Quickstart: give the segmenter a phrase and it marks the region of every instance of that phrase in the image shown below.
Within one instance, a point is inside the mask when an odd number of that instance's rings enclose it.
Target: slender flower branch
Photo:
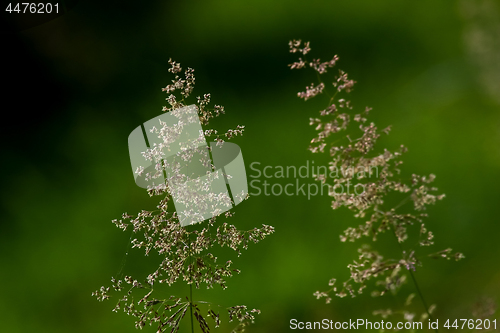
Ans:
[[[214,246],[229,247],[240,255],[252,243],[257,243],[274,232],[274,227],[265,224],[250,230],[240,230],[220,219],[232,217],[231,211],[221,214],[219,206],[232,207],[232,200],[227,194],[215,195],[210,192],[204,197],[187,186],[190,175],[183,173],[180,160],[185,164],[195,159],[208,169],[213,168],[211,156],[206,147],[206,138],[211,136],[218,147],[234,137],[243,134],[244,126],[239,125],[220,134],[214,129],[199,130],[199,137],[191,138],[181,146],[173,161],[164,157],[185,127],[193,124],[207,126],[212,118],[225,114],[224,107],[217,105],[210,107],[211,95],[207,94],[197,97],[195,106],[186,107],[187,100],[194,88],[195,81],[194,70],[188,67],[182,76],[182,69],[179,63],[169,60],[171,67],[168,71],[176,76],[163,90],[167,95],[168,106],[162,108],[178,121],[174,124],[159,121],[158,127],[152,127],[150,131],[158,136],[159,142],[142,153],[146,161],[154,166],[154,170],[148,172],[143,166],[137,167],[136,174],[145,180],[158,183],[148,186],[147,194],[160,198],[155,210],[142,210],[136,215],[123,214],[121,218],[111,221],[121,230],[131,229],[134,236],[130,238],[131,247],[145,250],[145,257],[155,250],[162,258],[156,269],[148,274],[144,282],[126,275],[123,279],[111,279],[112,287],[103,287],[91,294],[101,301],[111,298],[111,291],[122,292],[125,284],[130,285],[128,291],[120,296],[113,311],[121,310],[136,318],[136,328],[141,329],[147,325],[157,325],[159,333],[168,332],[174,333],[179,330],[181,322],[189,309],[191,332],[194,332],[194,320],[198,323],[203,333],[210,332],[211,327],[205,318],[211,318],[214,327],[218,327],[221,321],[219,313],[210,308],[204,313],[193,299],[193,288],[200,288],[203,283],[208,289],[217,285],[226,290],[226,279],[241,272],[232,267],[232,261],[221,262],[211,251]],[[249,310],[243,305],[225,308],[229,322],[236,319],[238,323],[232,332],[243,332],[260,311],[255,309]],[[157,298],[154,288],[155,284],[166,284],[170,286],[180,280],[189,284],[189,295],[183,297]],[[213,217],[204,221],[198,227],[181,225],[180,215],[201,214],[195,210],[210,211]],[[201,189],[210,189],[213,181],[218,178],[218,173],[213,172],[196,179]],[[172,198],[185,204],[186,209],[171,213]]]
[[[383,296],[389,291],[395,293],[406,281],[405,271],[407,270],[425,307],[425,312],[420,319],[421,323],[426,317],[431,318],[433,306],[427,306],[420,288],[413,273],[416,267],[422,265],[415,254],[425,252],[425,248],[434,244],[432,232],[428,230],[423,221],[428,216],[423,211],[429,206],[444,198],[444,194],[434,194],[438,189],[429,185],[435,180],[435,175],[424,176],[412,175],[409,181],[400,178],[402,157],[408,150],[403,146],[394,151],[380,148],[377,143],[380,136],[389,134],[391,127],[380,129],[372,122],[368,121],[371,108],[367,107],[362,112],[354,112],[350,101],[341,96],[352,91],[355,81],[348,78],[348,74],[340,69],[333,79],[333,85],[328,85],[321,79],[330,68],[335,66],[339,58],[335,56],[331,61],[322,62],[318,59],[308,62],[301,59],[311,51],[309,42],[303,43],[299,40],[292,40],[289,44],[291,53],[302,53],[300,60],[289,65],[293,70],[309,68],[315,71],[319,83],[307,86],[305,91],[297,93],[300,98],[308,100],[322,94],[326,94],[329,100],[326,108],[320,111],[319,117],[311,118],[309,122],[318,131],[317,136],[312,139],[309,149],[312,153],[327,153],[330,157],[329,169],[331,173],[316,175],[316,179],[329,186],[333,210],[345,206],[355,213],[356,218],[364,219],[365,222],[357,226],[347,228],[340,237],[341,242],[353,241],[368,237],[375,242],[380,234],[392,230],[403,254],[403,259],[386,259],[368,245],[361,246],[358,250],[358,258],[348,265],[351,277],[339,287],[333,277],[329,282],[330,289],[322,292],[318,291],[313,294],[318,298],[325,298],[327,303],[332,302],[332,294],[339,297],[362,295],[370,280],[377,280],[371,296]],[[401,245],[413,233],[418,233],[419,239],[416,249],[404,252]],[[426,256],[459,260],[464,257],[461,253],[452,254],[449,248]],[[385,316],[401,312],[406,320],[412,321],[415,315],[407,310],[396,311],[388,310],[378,310],[373,313]],[[387,198],[389,194],[404,198],[395,206],[388,209]],[[352,193],[346,192],[344,186],[352,185],[363,189]],[[413,211],[405,204],[409,201],[413,202]],[[412,294],[407,299],[406,305],[411,304]],[[403,207],[407,210],[403,213],[395,211]],[[333,94],[328,93],[332,86],[336,89]],[[345,170],[339,173],[334,170]]]

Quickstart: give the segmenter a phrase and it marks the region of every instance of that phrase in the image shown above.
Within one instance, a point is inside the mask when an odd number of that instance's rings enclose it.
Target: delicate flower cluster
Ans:
[[[225,223],[215,228],[216,218],[209,219],[201,230],[188,231],[178,223],[176,214],[167,212],[168,205],[165,198],[158,206],[158,213],[142,211],[135,217],[124,214],[120,220],[112,220],[124,232],[129,227],[133,228],[133,233],[142,235],[141,240],[134,238],[132,242],[132,248],[143,248],[146,256],[153,250],[164,257],[163,261],[155,271],[149,275],[147,279],[150,284],[159,283],[165,283],[171,286],[180,277],[189,284],[195,284],[198,289],[201,283],[205,283],[209,289],[215,284],[219,284],[224,289],[226,288],[224,277],[232,276],[233,272],[239,273],[238,269],[230,269],[231,260],[221,264],[217,264],[217,257],[208,252],[216,243],[222,247],[226,246],[237,252],[239,257],[242,249],[247,249],[250,242],[257,243],[264,238],[274,232],[274,227],[263,224],[261,228],[255,228],[247,231],[239,230],[233,225]]]
[[[311,50],[309,44],[310,46],[310,42],[305,42],[302,48],[299,47],[302,45],[302,41],[300,40],[293,40],[289,42],[290,52],[293,53],[299,52],[305,55]]]
[[[206,94],[197,98],[196,112],[190,112],[186,111],[185,101],[192,91],[195,83],[194,70],[189,67],[185,72],[185,79],[176,74],[174,81],[162,90],[170,94],[167,99],[172,107],[162,109],[177,118],[174,125],[160,121],[159,128],[153,127],[151,132],[156,134],[160,140],[159,144],[155,143],[143,153],[146,160],[155,163],[155,173],[145,173],[145,181],[160,179],[161,181],[148,187],[150,195],[159,195],[167,192],[176,199],[176,206],[183,205],[183,209],[177,212],[180,219],[204,220],[204,216],[218,215],[232,206],[231,198],[225,193],[214,193],[210,191],[213,182],[219,180],[223,175],[219,172],[211,172],[214,168],[210,156],[210,147],[206,145],[205,136],[215,135],[215,141],[218,147],[222,146],[225,141],[243,133],[245,126],[238,125],[235,130],[229,129],[225,134],[219,135],[216,130],[210,129],[204,131],[200,130],[199,135],[179,143],[178,139],[187,128],[200,123],[207,126],[209,119],[224,113],[224,107],[217,105],[211,110],[209,106],[212,95]],[[186,174],[186,166],[191,161],[200,162],[207,174]],[[183,71],[179,63],[169,60],[172,67],[168,70],[175,74]],[[166,157],[165,152],[170,151],[180,149],[175,157]],[[141,176],[145,168],[138,168],[136,173]],[[174,93],[179,90],[182,98],[178,100]]]
[[[205,135],[216,135],[216,140],[220,145],[224,142],[214,129],[200,131],[199,137],[181,143],[180,147],[176,140],[186,126],[201,121],[205,126],[214,115],[208,107],[210,100],[210,94],[205,94],[202,98],[198,97],[198,114],[183,112],[184,101],[192,92],[195,81],[193,69],[189,68],[184,72],[184,79],[178,75],[182,70],[179,63],[169,60],[170,67],[169,72],[176,74],[175,79],[162,90],[169,94],[167,100],[171,107],[163,109],[176,117],[178,123],[168,125],[160,121],[159,128],[153,127],[150,132],[157,134],[161,142],[142,152],[145,159],[154,163],[155,171],[145,173],[144,167],[137,167],[136,173],[148,180],[164,177],[165,181],[148,188],[149,195],[164,195],[154,211],[143,210],[134,216],[124,213],[121,218],[112,221],[116,226],[124,231],[130,228],[136,237],[131,240],[132,248],[144,249],[146,257],[154,250],[162,259],[157,267],[143,282],[126,275],[123,280],[112,278],[112,290],[119,292],[127,286],[127,292],[119,300],[114,311],[121,310],[137,318],[136,327],[142,329],[146,324],[158,326],[158,332],[177,332],[180,322],[189,309],[203,332],[209,332],[210,328],[205,319],[207,316],[213,319],[216,328],[220,323],[219,313],[209,307],[205,316],[199,307],[207,302],[195,302],[191,299],[184,300],[173,296],[167,299],[155,297],[154,289],[156,284],[172,284],[181,279],[191,286],[198,288],[203,284],[212,289],[215,283],[226,289],[226,278],[240,271],[231,267],[232,261],[221,262],[209,251],[214,245],[230,247],[240,255],[242,249],[247,249],[249,243],[256,243],[274,232],[274,227],[264,224],[259,228],[248,230],[239,230],[233,225],[226,223],[217,223],[217,218],[220,212],[212,209],[218,205],[231,205],[232,201],[227,195],[217,196],[210,193],[210,185],[219,174],[211,171],[196,185],[196,189],[204,188],[208,194],[204,198],[187,186],[182,186],[191,178],[181,167],[192,161],[199,161],[206,169],[214,170],[205,142]],[[229,320],[237,319],[239,324],[232,332],[242,332],[247,325],[253,322],[255,313],[261,313],[255,309],[248,311],[245,305],[227,308]],[[181,226],[179,219],[181,214],[185,215],[194,214],[192,206],[199,210],[210,210],[214,217],[204,222],[203,227],[197,230]],[[92,294],[100,301],[110,298],[110,287],[102,287]],[[186,203],[187,211],[175,212],[168,208],[174,196],[177,202]],[[230,129],[224,135],[227,140],[243,133],[244,126],[239,126],[234,130]],[[165,152],[175,148],[181,149],[173,159],[167,158]],[[215,106],[215,116],[225,113],[223,106]],[[182,97],[179,101],[173,92],[180,91]],[[233,214],[228,211],[224,216],[229,217]]]
[[[173,82],[161,90],[169,94],[169,95],[166,99],[170,106],[170,108],[164,106],[162,110],[165,112],[171,111],[185,106],[185,101],[190,95],[194,89],[195,81],[194,69],[190,68],[187,68],[184,73],[184,78],[180,77],[177,73],[181,73],[182,69],[178,63],[169,59],[169,63],[171,66],[169,72],[176,74],[174,80],[170,81]],[[209,120],[215,116],[218,116],[224,113],[224,107],[219,105],[215,105],[213,110],[208,108],[208,104],[210,103],[211,95],[205,93],[202,99],[199,95],[196,99],[199,107],[200,119],[204,125],[208,124]],[[176,91],[180,91],[181,99],[179,102],[178,97],[173,94]]]
[[[322,83],[318,84],[320,85],[314,86],[312,83],[310,87],[306,87],[306,91],[304,92],[299,92],[298,95],[299,97],[305,99],[303,100],[307,100],[323,92],[324,86],[324,84]]]
[[[331,288],[325,292],[318,291],[314,294],[318,299],[325,297],[328,304],[331,300],[330,292],[341,298],[348,295],[354,297],[366,288],[366,282],[373,278],[380,279],[374,284],[383,288],[372,292],[372,296],[380,296],[391,290],[395,291],[406,279],[405,271],[411,275],[415,268],[421,264],[417,258],[417,249],[403,250],[402,245],[409,237],[409,227],[419,230],[419,244],[421,248],[433,245],[434,234],[425,227],[423,220],[427,215],[423,213],[399,212],[404,208],[408,210],[407,202],[413,201],[413,210],[419,212],[425,210],[426,206],[444,198],[444,194],[432,194],[438,190],[430,185],[435,179],[435,175],[425,176],[412,175],[410,181],[399,179],[401,171],[399,167],[402,163],[401,156],[408,151],[403,145],[397,151],[381,150],[376,145],[380,135],[390,133],[390,126],[381,130],[372,122],[368,122],[368,115],[371,109],[367,107],[363,112],[355,113],[349,101],[342,98],[336,100],[337,94],[343,91],[347,93],[352,91],[355,81],[349,79],[347,73],[340,71],[333,81],[335,89],[330,96],[320,76],[318,85],[313,83],[297,96],[305,100],[324,93],[329,97],[327,107],[320,111],[320,118],[310,118],[310,123],[318,132],[316,137],[311,140],[310,151],[314,153],[330,153],[330,170],[340,169],[357,171],[344,173],[339,177],[328,179],[328,174],[316,175],[317,179],[330,185],[333,210],[344,206],[355,212],[355,217],[365,219],[364,223],[357,226],[347,228],[340,237],[341,242],[354,241],[363,237],[369,237],[375,242],[379,233],[392,232],[401,248],[401,257],[397,259],[385,259],[376,251],[371,250],[368,246],[362,246],[359,250],[358,260],[349,265],[350,277],[338,290],[333,279],[329,283]],[[353,193],[335,193],[335,188],[344,184],[354,183],[355,180],[363,185],[364,190],[361,194]],[[324,74],[327,68],[334,66],[339,59],[336,55],[332,61],[322,63],[319,58],[309,63],[309,67],[314,69],[318,74]],[[419,254],[418,256],[439,257],[458,260],[464,258],[461,253],[452,254],[450,249],[435,253]],[[310,51],[309,43],[302,45],[301,40],[289,42],[291,54],[300,51],[304,55]],[[399,194],[403,198],[399,204],[394,207],[386,207],[386,198],[393,193]],[[306,68],[308,62],[299,57],[299,61],[289,65],[293,69]],[[376,178],[368,177],[377,172]],[[409,313],[405,311],[405,317],[411,317]],[[346,133],[339,137],[338,132]],[[428,307],[426,314],[431,315]],[[330,138],[336,133],[335,139]]]

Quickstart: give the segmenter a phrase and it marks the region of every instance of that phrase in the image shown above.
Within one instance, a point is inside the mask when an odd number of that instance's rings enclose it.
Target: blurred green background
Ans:
[[[14,33],[2,34],[2,172],[0,252],[0,320],[2,332],[135,332],[132,317],[111,312],[115,301],[97,302],[90,294],[118,273],[139,274],[146,265],[140,250],[131,250],[123,268],[122,264],[130,234],[119,230],[110,221],[124,213],[153,208],[155,202],[133,183],[126,138],[136,126],[160,114],[166,96],[160,90],[170,82],[168,58],[195,69],[197,82],[194,97],[210,91],[213,103],[225,105],[227,114],[211,124],[220,131],[245,124],[245,135],[234,140],[242,149],[248,175],[253,175],[249,164],[301,166],[314,157],[307,149],[315,131],[307,125],[310,117],[316,117],[325,100],[304,102],[295,95],[316,78],[311,73],[292,71],[286,66],[297,58],[288,52],[289,39],[311,40],[312,56],[328,61],[336,53],[341,58],[338,66],[358,82],[349,96],[356,111],[372,106],[371,119],[381,128],[392,125],[392,133],[380,141],[379,148],[409,147],[403,167],[409,173],[438,175],[435,184],[447,197],[429,210],[427,225],[435,234],[435,251],[449,247],[466,255],[461,262],[425,260],[415,274],[428,303],[437,305],[436,318],[472,318],[472,306],[484,296],[496,300],[500,295],[499,241],[500,127],[500,6],[494,1],[264,1],[185,1],[170,2],[80,1],[71,11],[50,22]],[[254,196],[236,207],[231,223],[243,229],[270,223],[277,232],[236,258],[231,252],[221,252],[221,260],[232,259],[242,273],[228,280],[228,290],[195,291],[195,298],[229,306],[240,304],[263,310],[248,332],[287,332],[292,318],[302,321],[329,319],[341,321],[360,318],[380,320],[371,314],[374,309],[395,308],[414,287],[408,283],[398,296],[372,299],[368,292],[355,298],[335,298],[328,305],[312,296],[316,290],[327,290],[329,278],[348,279],[348,265],[363,241],[345,244],[338,241],[343,229],[360,224],[347,209],[331,210],[328,196]],[[189,290],[180,282],[165,292],[182,296]],[[421,313],[422,305],[416,298],[413,309]],[[187,319],[180,330],[187,333]],[[154,333],[154,326],[143,329]]]

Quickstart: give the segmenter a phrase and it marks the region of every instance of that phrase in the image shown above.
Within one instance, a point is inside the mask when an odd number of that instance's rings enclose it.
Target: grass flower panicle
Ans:
[[[219,307],[210,303],[193,300],[193,284],[197,289],[203,285],[210,289],[217,285],[226,290],[226,279],[241,272],[232,266],[232,260],[222,261],[211,253],[213,246],[228,247],[239,255],[252,243],[257,243],[274,232],[274,227],[264,224],[260,227],[249,230],[241,230],[226,222],[221,223],[218,218],[233,202],[229,196],[211,193],[212,182],[223,175],[216,173],[210,157],[211,148],[203,144],[205,136],[213,137],[218,147],[234,137],[243,134],[244,126],[238,126],[222,134],[213,129],[201,130],[198,136],[184,142],[178,148],[176,140],[186,127],[198,122],[206,126],[211,118],[224,114],[224,107],[217,105],[210,109],[211,94],[205,94],[197,99],[197,105],[186,107],[186,100],[192,92],[195,84],[194,70],[190,68],[184,71],[184,77],[180,76],[182,69],[179,63],[169,60],[169,72],[175,75],[174,81],[161,90],[168,94],[166,99],[170,107],[163,107],[163,111],[174,115],[178,121],[173,125],[162,121],[150,130],[161,140],[143,152],[144,159],[155,164],[154,171],[148,172],[141,166],[134,172],[148,180],[157,181],[147,189],[150,196],[161,196],[155,210],[143,210],[135,215],[124,213],[121,218],[111,221],[122,230],[132,229],[134,237],[130,237],[132,248],[143,249],[146,257],[154,250],[162,259],[156,269],[148,274],[144,281],[126,275],[123,279],[111,279],[112,287],[102,287],[92,294],[100,301],[110,299],[112,291],[122,293],[113,311],[121,310],[136,318],[135,327],[141,329],[147,325],[156,325],[159,332],[177,332],[181,321],[189,310],[191,319],[191,330],[194,331],[193,322],[197,322],[203,332],[210,332],[210,327],[206,319],[210,318],[216,328],[221,324]],[[226,308],[229,322],[234,320],[239,323],[233,332],[242,332],[260,311],[255,309],[249,310],[243,305]],[[190,286],[190,295],[185,297],[157,295],[155,288],[158,284],[172,285],[180,279]],[[181,167],[192,161],[200,162],[209,175],[195,182],[196,189],[202,189],[202,195],[185,185],[193,176]],[[182,225],[180,219],[197,214],[195,210],[204,210],[214,215],[200,226]],[[171,210],[173,198],[187,207],[183,212]],[[169,160],[164,153],[173,149],[178,149],[177,155]],[[231,211],[226,211],[225,218],[232,217]],[[205,313],[201,308],[207,306]],[[194,109],[197,113],[187,112]]]
[[[312,153],[329,153],[330,163],[330,170],[354,170],[328,178],[328,173],[316,175],[316,179],[329,185],[333,210],[344,206],[353,211],[355,217],[365,221],[361,224],[347,228],[339,237],[342,242],[353,242],[363,238],[368,238],[375,242],[380,234],[387,232],[392,233],[401,251],[395,258],[385,258],[377,251],[365,244],[358,249],[357,259],[347,266],[351,277],[339,285],[334,278],[329,281],[330,290],[314,292],[316,299],[325,298],[327,303],[331,302],[333,296],[342,297],[349,296],[354,297],[362,293],[371,280],[376,280],[371,296],[381,296],[390,291],[395,293],[410,277],[426,310],[419,319],[406,308],[399,311],[385,310],[374,311],[374,315],[380,315],[385,318],[393,314],[401,313],[406,321],[424,320],[430,316],[435,306],[427,306],[413,274],[423,258],[441,258],[459,260],[465,257],[460,253],[453,253],[451,249],[435,252],[425,250],[435,243],[434,234],[428,230],[424,220],[428,215],[424,212],[427,206],[434,204],[444,198],[444,194],[436,194],[437,188],[430,185],[435,180],[435,175],[421,176],[413,174],[410,178],[403,178],[401,172],[402,156],[407,152],[407,148],[401,145],[397,150],[380,149],[377,142],[382,135],[388,135],[391,130],[390,126],[380,129],[368,119],[371,108],[367,107],[362,112],[355,112],[351,102],[338,95],[352,92],[355,82],[348,78],[348,74],[340,69],[332,81],[333,90],[323,82],[322,77],[331,67],[335,66],[339,59],[336,55],[329,62],[322,62],[318,59],[308,62],[305,55],[311,51],[309,42],[303,43],[299,40],[292,40],[289,44],[291,53],[301,53],[303,57],[289,65],[292,70],[310,68],[315,71],[318,81],[307,86],[305,92],[299,92],[297,96],[305,100],[321,95],[327,95],[328,101],[324,109],[319,111],[319,117],[311,118],[309,124],[315,127],[317,134],[311,141],[309,149]],[[354,184],[355,180],[363,186],[363,192],[347,193],[337,190],[346,184]],[[391,207],[389,197],[399,196],[402,201]],[[418,240],[417,245],[409,244],[410,237],[417,236]],[[411,293],[407,298],[406,307],[410,304],[415,294]],[[371,177],[376,171],[377,177]]]

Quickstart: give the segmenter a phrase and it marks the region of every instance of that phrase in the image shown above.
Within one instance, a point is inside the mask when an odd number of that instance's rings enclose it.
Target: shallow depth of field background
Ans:
[[[133,214],[142,209],[153,209],[155,201],[134,184],[128,155],[127,136],[137,125],[160,114],[166,95],[160,90],[172,80],[167,61],[170,57],[196,70],[195,96],[210,92],[214,103],[226,106],[226,115],[211,124],[220,131],[245,124],[245,135],[234,140],[242,149],[248,176],[256,174],[248,166],[257,161],[264,165],[300,166],[315,157],[306,149],[315,131],[308,125],[309,117],[316,117],[325,100],[304,102],[295,95],[316,79],[311,72],[290,71],[286,66],[297,58],[288,52],[288,41],[294,37],[311,41],[311,56],[327,60],[337,53],[341,59],[337,65],[358,82],[349,97],[357,110],[372,106],[371,120],[382,128],[392,124],[392,133],[381,140],[378,149],[408,146],[403,167],[406,173],[437,174],[435,185],[447,198],[428,209],[427,225],[435,234],[435,251],[450,247],[465,254],[464,261],[425,260],[415,274],[428,303],[437,305],[436,318],[472,318],[473,303],[486,296],[500,301],[499,234],[498,212],[500,193],[500,6],[493,1],[421,1],[414,3],[395,1],[209,1],[163,2],[80,1],[71,12],[45,24],[13,34],[2,34],[2,164],[0,255],[0,321],[3,332],[93,332],[135,332],[132,317],[111,312],[116,300],[99,303],[90,294],[119,272],[130,234],[121,232],[110,221],[125,212]],[[228,280],[228,290],[195,291],[195,298],[229,306],[243,304],[263,311],[248,332],[289,332],[289,320],[312,321],[327,318],[339,321],[361,318],[381,320],[371,315],[374,309],[396,308],[414,288],[409,282],[398,295],[373,300],[368,291],[356,298],[335,299],[328,305],[312,296],[314,291],[327,289],[329,278],[348,279],[347,264],[355,259],[358,243],[341,243],[338,236],[346,227],[360,224],[347,209],[331,210],[329,197],[279,196],[253,196],[234,209],[235,216],[228,222],[245,229],[266,223],[275,226],[277,232],[236,258],[232,252],[220,251],[219,260],[232,260],[242,273]],[[122,273],[139,275],[152,267],[155,257],[145,261],[141,250],[131,250]],[[383,236],[378,243],[384,253],[399,257],[394,240]],[[181,281],[165,293],[186,296],[187,287]],[[412,309],[420,313],[423,309],[417,297]],[[186,319],[180,331],[187,332],[188,323]],[[155,332],[154,327],[146,327],[145,332]],[[288,181],[269,179],[269,183]]]

